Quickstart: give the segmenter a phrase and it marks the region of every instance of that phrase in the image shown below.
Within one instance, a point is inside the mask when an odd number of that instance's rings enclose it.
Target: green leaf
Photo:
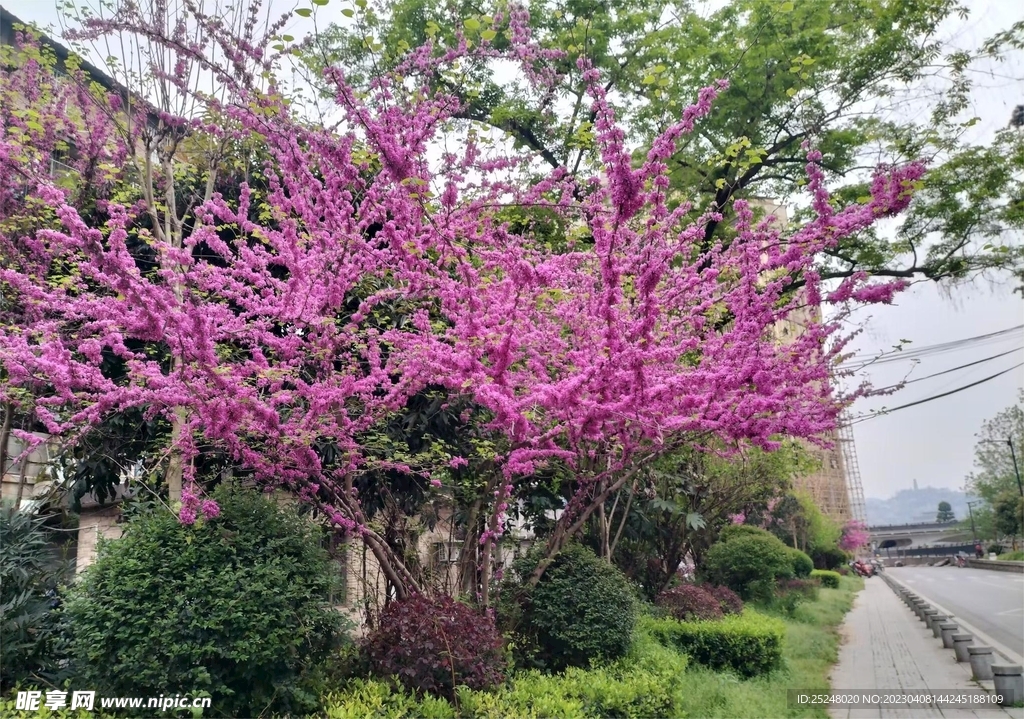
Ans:
[[[646,85],[653,84],[657,78],[653,75],[647,75],[642,79],[642,84]]]
[[[797,90],[796,89],[791,87],[791,88],[787,89],[786,92],[787,96],[792,97],[796,95],[797,94]]]
[[[473,31],[477,30],[481,27],[481,23],[477,19],[473,18],[469,18],[464,21],[464,26],[469,30]]]
[[[341,11],[341,12],[343,16],[348,17],[350,18],[354,16],[354,12],[351,8],[346,8]]]
[[[481,36],[484,40],[491,41],[495,39],[497,35],[496,31],[492,29],[487,29],[489,30],[484,30],[481,34]]]
[[[783,13],[788,13],[794,11],[794,2],[790,1],[782,3],[779,7],[779,11]]]
[[[283,35],[281,39],[285,42],[292,42],[294,41],[294,37],[290,35]]]
[[[328,4],[329,0],[311,0],[314,5],[322,6],[326,6]]]
[[[310,17],[312,13],[312,10],[308,8],[300,8],[295,10],[295,14],[301,17]]]

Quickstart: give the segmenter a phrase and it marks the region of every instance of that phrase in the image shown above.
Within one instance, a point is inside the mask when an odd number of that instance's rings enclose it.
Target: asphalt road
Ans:
[[[978,569],[950,567],[925,567],[888,568],[884,570],[919,595],[934,602],[1019,655],[1024,655],[1024,574]]]

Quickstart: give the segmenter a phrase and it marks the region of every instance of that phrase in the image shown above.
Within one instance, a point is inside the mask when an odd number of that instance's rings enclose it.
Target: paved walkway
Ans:
[[[854,691],[883,694],[889,692],[969,693],[976,694],[983,690],[972,680],[969,665],[956,663],[952,650],[943,649],[941,643],[880,577],[865,580],[865,589],[857,596],[854,606],[841,628],[843,639],[838,662],[832,673],[832,694]],[[919,705],[859,707],[829,707],[832,719],[934,719],[1023,719],[1024,709],[1005,709],[996,705],[931,706]]]

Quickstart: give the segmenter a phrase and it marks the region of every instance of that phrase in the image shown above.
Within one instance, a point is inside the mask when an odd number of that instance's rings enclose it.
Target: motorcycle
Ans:
[[[868,578],[874,575],[874,567],[870,564],[865,563],[858,561],[854,561],[849,563],[853,571],[859,576],[866,578]]]

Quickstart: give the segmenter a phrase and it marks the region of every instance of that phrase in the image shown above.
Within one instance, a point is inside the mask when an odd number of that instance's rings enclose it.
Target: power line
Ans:
[[[1008,334],[1024,329],[1024,325],[1018,325],[995,332],[917,348],[905,351],[897,350],[879,355],[861,354],[848,358],[839,366],[846,366],[852,364],[859,364],[863,366],[910,360],[956,350],[974,344],[984,344],[995,341],[999,341]]]
[[[1024,347],[1015,347],[1017,348],[988,357],[942,371],[906,381],[898,384],[883,388],[883,390],[896,389],[909,384],[926,380],[980,364],[1011,354],[1021,351]]]
[[[1009,368],[967,385],[939,394],[892,408],[862,415],[854,419],[851,424],[862,422],[880,416],[887,415],[899,410],[909,408],[957,393],[971,388],[996,378],[1020,367],[1024,366],[1024,361]]]

